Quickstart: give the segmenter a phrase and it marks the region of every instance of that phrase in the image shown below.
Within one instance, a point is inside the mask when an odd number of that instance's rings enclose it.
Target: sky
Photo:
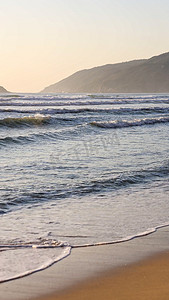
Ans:
[[[168,36],[169,24],[169,0],[0,0],[0,85],[13,92],[38,92],[47,86],[57,82],[79,70],[86,69],[101,65],[126,61],[142,58],[148,58],[165,52],[169,52],[169,40]]]

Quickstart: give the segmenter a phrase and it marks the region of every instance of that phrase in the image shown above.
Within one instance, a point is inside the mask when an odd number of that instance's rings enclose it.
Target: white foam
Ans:
[[[0,283],[11,280],[20,278],[45,269],[68,256],[71,252],[71,246],[59,247],[46,247],[40,248],[36,245],[30,247],[16,248],[14,245],[9,251],[9,245],[7,245],[8,249],[0,247],[1,251],[0,254],[1,258],[0,279]]]
[[[89,123],[92,125],[103,128],[117,128],[130,127],[137,126],[148,125],[152,125],[158,123],[165,123],[169,122],[169,117],[159,117],[157,118],[150,118],[136,119],[131,121],[129,120],[119,120],[104,122],[94,122],[96,121]]]
[[[167,223],[165,223],[154,228],[150,228],[142,232],[135,235],[128,236],[124,238],[118,240],[112,241],[103,242],[87,244],[79,245],[72,245],[72,248],[77,248],[90,247],[95,246],[108,245],[122,243],[133,240],[134,239],[146,236],[156,232],[157,230],[162,228],[167,227],[169,226],[169,223],[165,222]]]

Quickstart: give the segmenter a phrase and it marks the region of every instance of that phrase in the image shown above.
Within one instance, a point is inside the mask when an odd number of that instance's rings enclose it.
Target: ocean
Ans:
[[[0,96],[0,151],[1,155],[0,192],[0,257],[1,261],[0,276],[0,282],[17,278],[45,268],[71,254],[71,248],[78,247],[123,242],[133,238],[152,233],[160,227],[169,225],[169,160],[168,156],[169,150],[168,130],[169,126],[169,94],[26,94],[7,94]]]

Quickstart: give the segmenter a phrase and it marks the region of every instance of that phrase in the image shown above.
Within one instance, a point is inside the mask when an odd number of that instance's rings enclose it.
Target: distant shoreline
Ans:
[[[67,93],[169,93],[169,52],[156,56],[154,56],[148,59],[144,59],[134,60],[113,64],[108,64],[101,66],[93,67],[95,68],[81,70],[43,89],[42,92],[45,93],[51,92],[60,93],[64,92]]]
[[[0,86],[0,94],[2,94],[11,93],[4,88],[4,87]]]

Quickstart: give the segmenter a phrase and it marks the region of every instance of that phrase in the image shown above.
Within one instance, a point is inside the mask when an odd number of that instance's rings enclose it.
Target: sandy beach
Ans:
[[[108,300],[124,300],[128,299],[133,300],[137,299],[140,300],[168,300],[169,296],[169,284],[168,280],[169,276],[169,250],[167,253],[159,255],[150,259],[144,260],[140,263],[125,267],[121,268],[114,273],[113,271],[108,273],[101,277],[88,281],[73,289],[59,296],[57,294],[47,297],[40,298],[37,300],[88,300],[96,298],[99,300],[107,299]]]
[[[169,257],[167,252],[169,251],[169,227],[165,227],[149,235],[118,244],[83,248],[73,249],[71,255],[65,259],[42,271],[20,279],[0,284],[0,300],[15,300],[40,299],[72,299],[71,296],[75,299],[90,299],[99,293],[100,299],[150,299],[149,294],[153,295],[151,290],[164,290],[164,293],[168,295],[168,273]],[[169,299],[162,297],[158,298],[158,293],[155,291],[153,299]],[[147,293],[144,298],[138,298],[143,296],[139,289]],[[136,294],[133,297],[129,296],[133,293],[134,285]],[[47,298],[51,294],[53,298]],[[85,294],[89,292],[92,294]]]

